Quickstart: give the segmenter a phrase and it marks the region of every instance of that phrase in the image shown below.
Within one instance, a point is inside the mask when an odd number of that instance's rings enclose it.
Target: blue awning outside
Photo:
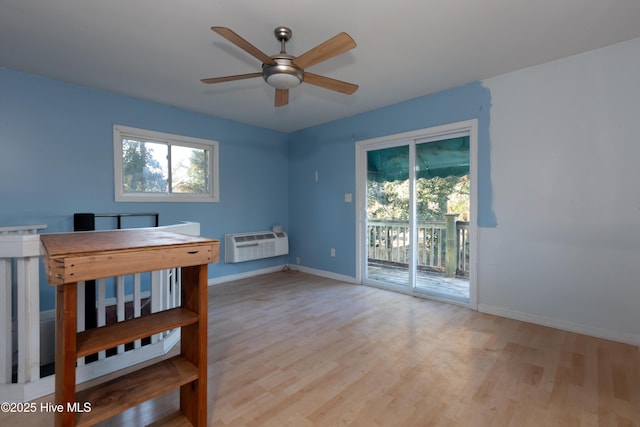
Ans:
[[[420,144],[416,144],[416,178],[426,178],[455,176],[461,177],[469,173],[470,160],[469,155],[469,136],[460,137]],[[379,182],[406,180],[409,176],[409,145],[369,151],[367,155],[368,180]]]

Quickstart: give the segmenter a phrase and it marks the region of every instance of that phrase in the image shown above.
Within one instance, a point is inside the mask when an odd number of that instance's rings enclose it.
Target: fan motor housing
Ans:
[[[279,89],[290,89],[297,86],[303,82],[304,78],[304,71],[296,66],[293,62],[294,57],[286,54],[279,54],[271,57],[276,63],[276,65],[263,64],[263,79],[270,85]]]

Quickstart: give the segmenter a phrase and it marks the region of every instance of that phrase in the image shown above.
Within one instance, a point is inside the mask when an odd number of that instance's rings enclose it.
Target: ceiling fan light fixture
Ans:
[[[283,74],[273,74],[265,78],[266,82],[271,86],[278,89],[290,89],[295,87],[301,84],[301,80],[295,75],[287,74],[281,73]]]
[[[303,80],[304,71],[292,64],[292,56],[281,54],[272,58],[276,63],[276,65],[263,64],[263,76],[265,81],[271,86],[278,89],[291,89],[301,84]]]

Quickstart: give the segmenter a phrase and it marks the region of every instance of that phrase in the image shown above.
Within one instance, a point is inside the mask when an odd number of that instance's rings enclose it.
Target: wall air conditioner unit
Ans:
[[[265,231],[261,232],[251,232],[243,233],[225,234],[225,254],[224,263],[235,263],[283,255],[287,255],[289,250],[288,237],[286,233],[282,231]]]

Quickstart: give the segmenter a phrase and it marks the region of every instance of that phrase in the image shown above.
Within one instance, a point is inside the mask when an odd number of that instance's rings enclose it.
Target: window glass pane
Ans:
[[[147,202],[151,201],[174,202],[215,202],[219,201],[218,162],[218,142],[214,141],[114,125],[114,141],[115,199],[119,202]]]
[[[204,194],[209,194],[209,179],[208,150],[201,148],[196,148],[172,145],[171,150],[172,192],[177,193]]]
[[[122,161],[123,169],[123,192],[128,193],[158,193],[167,192],[168,187],[167,183],[168,177],[168,146],[162,143],[146,142],[127,139],[122,139],[123,157]]]

